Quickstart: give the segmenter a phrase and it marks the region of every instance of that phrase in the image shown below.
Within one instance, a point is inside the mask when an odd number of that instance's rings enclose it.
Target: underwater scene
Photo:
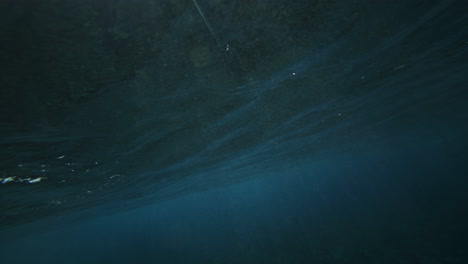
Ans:
[[[304,263],[333,264],[468,264],[468,2],[455,0],[365,1],[329,0],[54,0],[34,1],[0,0],[0,158],[0,264],[160,263],[165,264]]]

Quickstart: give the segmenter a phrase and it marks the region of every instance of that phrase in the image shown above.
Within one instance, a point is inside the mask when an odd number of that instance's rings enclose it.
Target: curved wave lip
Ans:
[[[236,1],[168,1],[156,6],[150,0],[135,3],[96,1],[78,4],[70,0],[52,4],[44,1],[33,7],[25,3],[11,2],[1,18],[5,40],[0,45],[2,61],[9,65],[2,75],[3,103],[0,188],[1,202],[1,229],[65,214],[101,214],[135,207],[151,201],[172,198],[192,192],[238,182],[254,176],[252,172],[273,170],[291,160],[321,159],[332,153],[343,151],[354,141],[376,136],[375,131],[405,120],[409,115],[420,117],[451,110],[439,105],[459,103],[453,98],[466,98],[466,40],[463,35],[466,18],[455,0],[432,3],[401,3],[388,6],[382,3],[356,3],[325,1],[253,1],[240,3]],[[62,10],[77,10],[65,21],[61,20]]]

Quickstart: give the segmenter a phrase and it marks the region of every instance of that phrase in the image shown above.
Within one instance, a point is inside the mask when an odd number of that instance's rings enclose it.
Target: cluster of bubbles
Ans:
[[[0,173],[0,187],[4,184],[10,186],[40,185],[45,184],[41,190],[47,193],[43,198],[43,202],[49,206],[62,206],[68,203],[83,199],[88,199],[95,196],[104,195],[104,191],[115,187],[121,183],[126,176],[123,172],[118,173],[118,169],[104,172],[99,169],[103,164],[97,161],[79,162],[73,161],[73,158],[61,155],[48,161],[17,164],[15,171],[6,172]],[[121,164],[118,160],[114,164]],[[65,189],[57,186],[66,187]]]
[[[11,183],[9,182],[24,183],[37,183],[47,179],[47,177],[40,177],[32,178],[30,177],[22,178],[15,176],[11,176],[4,178],[0,178],[0,183],[2,184]]]
[[[8,174],[0,176],[0,184],[17,183],[23,183],[30,184],[39,183],[44,181],[48,179],[47,174],[47,168],[51,166],[42,163],[39,167],[40,170],[36,172],[39,175],[33,176],[29,175],[25,176],[25,175],[21,176],[20,173]],[[74,168],[76,164],[72,162],[63,162],[62,166],[64,165],[72,168],[68,171],[72,173],[75,172],[76,168]],[[24,169],[30,166],[23,164],[19,164],[16,166],[20,169]],[[60,155],[62,156],[56,157],[57,160],[61,160],[65,158],[65,155]],[[95,166],[99,164],[96,160],[93,164]],[[89,173],[90,169],[89,168],[84,171]],[[67,181],[62,179],[61,183],[65,183]],[[37,166],[36,168],[35,170],[37,170]],[[31,174],[31,172],[27,174]]]

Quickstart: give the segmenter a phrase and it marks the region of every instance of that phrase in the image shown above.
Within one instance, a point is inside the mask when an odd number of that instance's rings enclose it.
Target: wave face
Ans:
[[[3,1],[0,8],[2,87],[0,217],[1,229],[64,215],[90,216],[134,208],[143,204],[242,181],[261,172],[275,170],[290,161],[324,159],[352,147],[353,142],[376,141],[383,137],[449,120],[456,126],[451,143],[467,148],[467,141],[454,142],[467,133],[466,116],[468,53],[466,38],[467,17],[462,1],[407,1],[399,3],[332,1],[231,1],[226,0],[198,1],[199,9],[190,1],[82,1],[46,1],[34,4],[21,1]]]

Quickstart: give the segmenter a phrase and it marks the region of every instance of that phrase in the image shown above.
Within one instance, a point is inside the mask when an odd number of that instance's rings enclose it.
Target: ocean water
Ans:
[[[468,5],[463,1],[244,1],[220,0],[175,1],[53,1],[4,1],[0,4],[1,22],[0,31],[1,84],[0,263],[419,263],[466,263],[468,259],[468,62]]]

